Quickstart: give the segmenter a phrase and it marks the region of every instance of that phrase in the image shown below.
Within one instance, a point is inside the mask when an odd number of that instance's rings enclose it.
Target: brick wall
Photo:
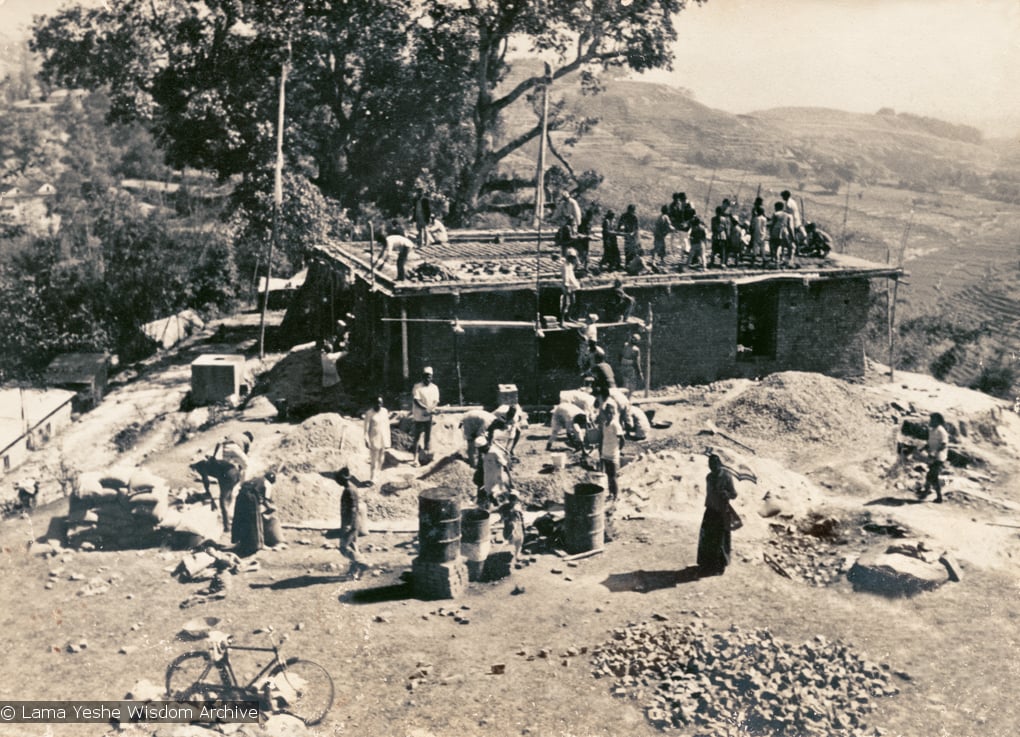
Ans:
[[[867,317],[871,283],[866,278],[807,283],[796,281],[768,282],[776,290],[775,355],[738,360],[738,299],[747,287],[712,281],[669,287],[627,288],[638,301],[634,315],[645,319],[650,305],[654,316],[651,377],[653,387],[706,382],[737,376],[759,376],[782,370],[816,371],[841,377],[863,374],[863,333]],[[448,323],[408,323],[409,379],[402,378],[400,322],[378,323],[380,317],[399,318],[402,303],[409,318],[532,321],[535,315],[535,293],[529,290],[451,295],[428,295],[398,299],[370,293],[360,281],[353,286],[358,325],[356,347],[372,355],[373,378],[389,391],[408,392],[426,364],[433,366],[444,404],[460,403],[456,365],[460,362],[460,386],[464,403],[494,405],[498,383],[517,383],[522,403],[553,403],[560,389],[579,384],[575,343],[569,335],[550,332],[540,340],[531,329],[469,327],[456,336]],[[600,338],[611,364],[618,369],[620,350],[632,328],[624,326],[600,329]],[[610,290],[604,289],[581,295],[583,308],[607,316]],[[543,290],[541,313],[554,314],[558,290]]]

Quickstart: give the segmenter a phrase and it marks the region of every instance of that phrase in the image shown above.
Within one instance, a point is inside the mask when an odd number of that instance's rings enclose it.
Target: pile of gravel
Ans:
[[[766,562],[777,572],[817,587],[832,585],[843,580],[846,574],[861,551],[850,548],[846,539],[825,535],[811,534],[794,525],[773,523],[769,525],[771,534],[767,540],[764,552]]]
[[[715,412],[715,421],[721,429],[759,441],[756,445],[788,447],[818,444],[836,445],[858,437],[877,438],[891,428],[882,412],[869,406],[862,391],[840,380],[818,374],[799,372],[783,372],[769,376],[720,406]]]
[[[593,650],[594,676],[614,679],[613,695],[633,698],[641,703],[649,720],[659,728],[697,726],[696,735],[838,735],[856,737],[874,734],[865,724],[866,715],[872,711],[874,699],[900,692],[890,681],[889,665],[868,662],[843,642],[829,642],[820,635],[798,647],[781,641],[764,629],[745,632],[732,625],[727,632],[712,632],[699,621],[684,625],[654,625],[644,622],[613,630],[613,640]]]

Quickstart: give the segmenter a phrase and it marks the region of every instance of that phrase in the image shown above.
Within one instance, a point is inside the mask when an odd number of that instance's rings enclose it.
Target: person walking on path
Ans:
[[[348,575],[355,580],[360,579],[361,575],[369,569],[369,565],[365,562],[358,548],[358,537],[367,533],[367,521],[363,518],[358,491],[352,486],[348,467],[343,467],[337,474],[337,480],[342,488],[340,507],[341,525],[339,547],[340,553],[351,561]]]
[[[732,473],[724,467],[718,454],[712,453],[708,459],[710,471],[706,478],[706,487],[705,510],[699,534],[697,560],[700,576],[722,575],[730,561],[731,554],[730,501],[737,496]]]
[[[364,428],[365,444],[369,451],[369,464],[370,468],[369,485],[375,485],[377,475],[381,472],[386,450],[391,447],[391,437],[389,412],[384,408],[382,397],[376,397],[373,406],[364,415]]]
[[[930,414],[927,444],[928,462],[928,469],[926,474],[924,488],[920,496],[924,498],[930,494],[933,488],[936,493],[935,503],[943,503],[942,486],[940,475],[948,456],[948,449],[949,437],[945,425],[945,420],[941,413],[935,412]]]
[[[419,466],[419,458],[418,454],[419,442],[424,435],[424,451],[426,455],[431,453],[431,435],[433,420],[433,414],[440,403],[440,392],[438,386],[433,383],[434,372],[432,367],[424,367],[422,376],[422,380],[414,385],[412,392],[412,419],[414,424],[411,450],[414,455],[412,465]]]

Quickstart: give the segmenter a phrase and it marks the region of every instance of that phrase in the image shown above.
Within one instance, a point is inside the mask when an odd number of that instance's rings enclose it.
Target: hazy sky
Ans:
[[[678,17],[679,39],[674,73],[655,72],[649,78],[691,88],[702,103],[735,113],[780,106],[820,106],[870,113],[884,107],[978,125],[993,134],[1020,133],[1020,0],[710,0],[703,6],[692,5]],[[60,0],[0,0],[0,30],[10,33],[27,26],[33,13],[50,13],[65,3]]]
[[[679,40],[673,73],[656,72],[650,77],[690,88],[702,103],[735,113],[780,106],[817,106],[872,113],[883,107],[986,126],[995,120],[998,127],[1011,120],[1011,132],[1020,132],[1020,0],[711,0],[703,6],[692,5],[677,18]]]

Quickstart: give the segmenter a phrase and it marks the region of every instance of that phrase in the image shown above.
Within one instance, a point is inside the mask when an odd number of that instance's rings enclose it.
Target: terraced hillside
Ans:
[[[985,322],[998,328],[960,359],[948,378],[967,385],[987,363],[1016,354],[1020,322],[1020,205],[985,198],[976,194],[991,187],[992,176],[1020,177],[1020,146],[999,141],[980,143],[969,139],[970,130],[905,115],[865,115],[825,109],[785,108],[738,116],[706,107],[676,88],[627,80],[609,80],[603,93],[588,97],[567,89],[560,91],[579,114],[598,118],[600,122],[571,149],[561,145],[563,134],[553,135],[575,170],[596,169],[605,179],[593,198],[618,212],[633,201],[647,225],[673,191],[686,191],[699,210],[737,193],[745,204],[759,191],[768,204],[789,188],[801,202],[806,217],[819,223],[849,252],[875,261],[902,261],[910,276],[900,287],[897,318],[900,322],[944,308],[975,327]],[[508,163],[518,176],[534,176],[534,150],[525,150]],[[512,112],[508,131],[535,121],[533,110],[521,107]],[[835,192],[831,185],[836,171],[853,178],[848,190],[845,180]]]

